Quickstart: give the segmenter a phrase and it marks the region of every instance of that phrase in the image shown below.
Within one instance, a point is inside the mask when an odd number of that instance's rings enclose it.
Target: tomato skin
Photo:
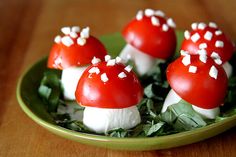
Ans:
[[[136,75],[132,71],[128,72],[124,70],[125,66],[122,64],[117,64],[113,66],[106,66],[106,62],[101,62],[95,65],[92,65],[86,69],[80,79],[75,93],[77,102],[83,106],[88,107],[88,106],[92,107],[103,108],[111,108],[116,109],[129,107],[138,104],[141,100],[143,96],[143,90],[139,81]],[[99,74],[94,73],[90,74],[88,71],[93,67],[97,67],[101,70]],[[101,81],[101,74],[106,73],[109,80],[105,83]],[[124,78],[119,78],[118,75],[121,72],[123,72],[128,76]]]
[[[105,48],[101,42],[99,40],[92,36],[91,36],[87,39],[86,40],[86,44],[82,46],[81,46],[77,44],[77,38],[75,39],[72,38],[74,42],[74,44],[69,47],[66,46],[61,43],[57,44],[57,43],[54,44],[50,52],[47,65],[49,68],[60,69],[60,70],[73,66],[82,66],[88,64],[90,64],[92,59],[94,56],[103,60],[105,55],[107,54],[107,52]],[[58,64],[56,62],[57,58],[61,58],[62,62]],[[78,36],[80,36],[79,33]]]
[[[229,60],[232,56],[235,49],[234,45],[233,44],[229,38],[222,32],[222,34],[217,36],[216,34],[215,36],[215,31],[219,30],[216,28],[212,28],[208,26],[205,26],[207,27],[203,30],[197,29],[199,30],[193,30],[190,32],[190,36],[191,36],[196,33],[197,33],[200,35],[200,39],[196,42],[195,43],[190,39],[184,39],[182,43],[181,49],[187,51],[191,54],[197,54],[198,49],[199,51],[199,46],[201,43],[205,43],[207,44],[207,48],[204,49],[207,51],[207,56],[211,56],[212,52],[214,52],[218,53],[221,58],[222,62],[224,63]],[[212,39],[210,41],[205,39],[204,40],[204,36],[207,31],[211,32],[213,35]],[[223,48],[215,47],[215,43],[217,40],[222,41],[224,42],[224,46]]]
[[[149,17],[144,16],[142,20],[138,21],[137,19],[133,19],[130,23],[128,23],[123,30],[122,34],[126,41],[128,43],[134,47],[140,50],[144,53],[146,53],[156,58],[164,59],[168,59],[170,57],[175,53],[176,45],[176,36],[175,32],[173,28],[169,27],[168,31],[166,32],[162,30],[162,24],[166,24],[166,19],[162,18],[163,17],[155,16],[155,17],[159,19],[160,23],[160,26],[153,26],[151,22],[151,18]]]
[[[224,101],[227,91],[228,79],[224,70],[222,67],[214,63],[212,59],[208,57],[206,65],[199,60],[199,55],[191,55],[191,65],[196,66],[198,72],[194,73],[187,72],[190,65],[184,66],[182,62],[183,56],[180,57],[173,62],[168,66],[166,74],[167,74],[167,79],[171,87],[181,98],[190,103],[196,106],[206,109],[211,109],[220,106]],[[212,65],[216,67],[218,71],[218,75],[217,79],[210,77],[209,72]]]

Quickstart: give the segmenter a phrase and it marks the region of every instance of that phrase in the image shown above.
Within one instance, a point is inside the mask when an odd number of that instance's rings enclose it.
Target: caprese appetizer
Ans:
[[[203,53],[213,58],[218,65],[222,65],[225,70],[228,77],[232,76],[232,67],[230,63],[228,62],[232,56],[235,49],[235,47],[233,43],[218,27],[214,22],[210,22],[208,25],[204,23],[200,22],[202,23],[194,23],[191,25],[192,29],[190,32],[187,29],[184,33],[185,40],[184,38],[182,45],[181,49],[183,53],[196,54],[201,54]]]
[[[105,48],[101,42],[96,38],[90,35],[90,27],[83,28],[85,29],[80,30],[80,28],[76,26],[72,27],[65,27],[61,28],[63,35],[61,36],[59,35],[54,38],[55,43],[52,48],[49,55],[47,64],[48,68],[50,68],[62,70],[61,83],[62,83],[64,99],[69,100],[75,100],[75,90],[79,79],[84,71],[90,64],[93,57],[98,58],[103,58],[107,53]]]
[[[224,101],[227,91],[228,79],[226,73],[223,68],[223,67],[218,64],[210,57],[204,54],[196,55],[192,55],[186,54],[181,56],[168,66],[166,74],[167,76],[167,80],[172,88],[166,98],[161,112],[165,112],[168,106],[178,103],[182,99],[186,101],[191,104],[194,110],[198,113],[204,118],[211,119],[215,119],[217,115],[219,115],[220,111],[219,106],[223,105]]]
[[[140,10],[137,14],[135,19],[128,23],[123,30],[122,34],[127,43],[121,52],[120,56],[125,63],[129,61],[129,60],[133,61],[137,71],[139,75],[144,75],[155,66],[157,59],[161,61],[165,60],[171,57],[175,53],[176,45],[176,36],[174,28],[177,27],[172,18],[166,18],[164,13],[159,10],[146,9],[145,11]]]
[[[108,56],[106,56],[106,61],[100,61],[100,60],[87,68],[82,75],[77,86],[76,93],[76,99],[79,104],[85,107],[83,117],[83,121],[84,125],[88,127],[92,131],[99,133],[106,133],[110,130],[121,128],[125,129],[129,129],[134,127],[141,122],[140,114],[136,106],[141,100],[143,96],[143,90],[140,83],[138,79],[132,70],[132,68],[130,65],[126,66],[119,62],[122,60],[118,57],[116,59],[112,59]]]

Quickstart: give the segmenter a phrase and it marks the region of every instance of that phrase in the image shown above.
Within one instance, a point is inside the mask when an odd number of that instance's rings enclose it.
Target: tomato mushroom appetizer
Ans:
[[[197,54],[203,52],[200,50],[205,50],[207,55],[213,58],[217,64],[222,65],[225,70],[228,77],[230,77],[232,73],[232,67],[228,61],[229,61],[232,56],[235,49],[235,47],[232,41],[219,29],[215,23],[211,22],[208,25],[204,23],[193,23],[192,26],[192,31],[188,32],[187,29],[184,33],[185,38],[182,44],[182,45],[181,49],[188,52],[190,54]]]
[[[151,9],[147,9],[144,11],[139,11],[134,19],[124,27],[122,34],[127,43],[121,52],[120,57],[123,59],[124,63],[128,62],[129,60],[133,61],[139,75],[143,75],[147,73],[156,63],[157,59],[162,61],[167,59],[171,57],[175,53],[176,45],[176,37],[174,28],[176,26],[172,18],[167,19],[162,11],[159,10],[155,11]]]
[[[119,128],[129,129],[137,125],[141,120],[139,112],[136,106],[142,98],[143,94],[143,90],[139,81],[129,65],[125,67],[124,65],[120,63],[120,58],[118,58],[96,63],[88,67],[84,72],[81,77],[77,86],[76,93],[76,99],[78,103],[85,107],[83,118],[83,123],[91,130],[98,133],[107,133],[107,131]]]
[[[76,26],[72,27],[64,27],[60,30],[64,33],[63,37],[59,36],[55,36],[55,43],[52,48],[49,55],[47,65],[49,68],[62,70],[61,82],[62,82],[64,98],[68,100],[75,100],[75,92],[76,86],[80,77],[85,69],[87,68],[91,61],[93,57],[98,58],[96,59],[103,58],[107,54],[106,50],[102,43],[98,39],[94,37],[89,34],[90,30],[88,26],[80,31],[80,28]]]
[[[165,100],[162,110],[163,113],[166,110],[168,106],[178,103],[182,99],[192,104],[193,109],[205,118],[213,119],[220,113],[219,106],[223,104],[227,91],[228,78],[222,66],[216,64],[212,58],[205,55],[191,55],[187,54],[180,57],[168,66],[166,74],[167,74],[167,80],[172,88]]]

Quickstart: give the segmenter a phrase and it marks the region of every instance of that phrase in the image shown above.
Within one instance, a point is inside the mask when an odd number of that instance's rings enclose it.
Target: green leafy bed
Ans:
[[[144,98],[138,105],[142,120],[140,124],[133,128],[128,130],[125,130],[121,128],[107,132],[106,136],[117,137],[145,137],[162,136],[195,129],[201,127],[215,123],[233,115],[236,114],[236,71],[233,71],[233,76],[229,80],[228,93],[225,99],[225,105],[220,107],[221,111],[220,115],[214,120],[208,120],[204,119],[193,110],[191,105],[183,100],[174,105],[168,107],[167,111],[163,113],[160,112],[165,98],[170,89],[167,81],[166,80],[165,71],[171,60],[166,63],[162,63],[158,65],[148,74],[140,78],[140,80],[144,88]],[[44,74],[38,92],[43,101],[46,105],[48,111],[58,125],[73,130],[86,133],[97,134],[90,131],[83,125],[81,117],[84,108],[72,102],[65,102],[62,97],[62,90],[60,80],[61,71],[51,70],[47,70]],[[230,62],[236,70],[236,55],[234,55]],[[68,112],[65,110],[71,110]],[[70,107],[68,108],[68,103]],[[59,111],[64,110],[66,111]]]

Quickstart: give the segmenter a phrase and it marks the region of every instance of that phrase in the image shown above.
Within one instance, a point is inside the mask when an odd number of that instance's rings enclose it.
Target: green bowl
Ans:
[[[31,67],[23,74],[19,80],[17,87],[17,98],[20,105],[24,112],[34,121],[48,130],[62,137],[78,142],[91,145],[114,149],[129,150],[150,150],[165,149],[189,144],[204,140],[211,137],[223,132],[232,127],[236,125],[236,115],[233,116],[226,119],[207,126],[190,131],[183,132],[170,135],[162,136],[158,137],[134,138],[117,138],[90,134],[82,133],[70,130],[56,125],[49,113],[47,112],[43,103],[39,97],[37,93],[37,89],[39,85],[41,79],[46,68],[46,64],[47,58],[45,57],[39,61]],[[125,44],[125,43],[120,34],[116,33],[116,34],[109,35],[101,37],[102,42],[105,44],[109,52],[113,52],[110,54],[115,57],[120,51]],[[178,42],[179,44],[183,39],[183,31],[177,32]],[[179,46],[178,44],[177,50],[179,50]]]

